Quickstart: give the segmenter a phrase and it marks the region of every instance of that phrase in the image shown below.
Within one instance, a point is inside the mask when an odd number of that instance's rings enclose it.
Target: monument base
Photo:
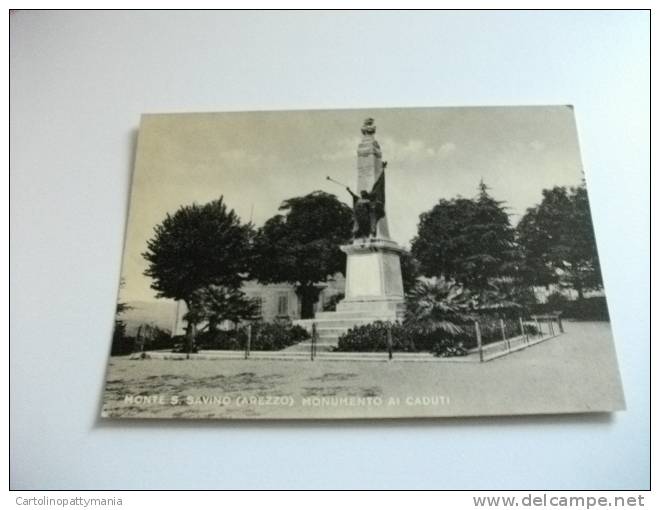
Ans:
[[[400,255],[404,250],[394,242],[387,239],[370,238],[356,240],[351,244],[341,246],[341,250],[347,254],[345,299],[338,304],[337,311],[362,310],[381,311],[385,313],[396,311],[403,302],[404,298],[401,270]]]
[[[356,240],[351,244],[340,247],[347,255],[345,298],[337,304],[336,312],[318,312],[314,318],[294,322],[311,331],[312,323],[316,324],[319,340],[318,346],[320,350],[330,350],[337,345],[338,338],[352,327],[380,321],[396,321],[402,319],[405,311],[400,259],[400,254],[405,250],[389,239],[370,238]],[[299,348],[307,348],[306,343]]]

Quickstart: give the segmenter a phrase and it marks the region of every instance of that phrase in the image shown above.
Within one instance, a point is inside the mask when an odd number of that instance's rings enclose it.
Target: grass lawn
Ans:
[[[102,416],[129,418],[324,418],[413,417],[555,413],[621,410],[624,404],[609,322],[567,322],[564,335],[498,359],[483,363],[410,362],[297,360],[293,361],[253,360],[131,360],[127,357],[112,357],[108,369]]]

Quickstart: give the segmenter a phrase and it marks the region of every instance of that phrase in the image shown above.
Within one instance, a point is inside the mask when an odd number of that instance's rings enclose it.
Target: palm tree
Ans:
[[[461,286],[447,279],[434,277],[429,279],[420,279],[407,295],[406,300],[406,324],[423,334],[443,332],[448,336],[454,337],[464,332],[460,325],[470,318],[464,311],[468,296]]]

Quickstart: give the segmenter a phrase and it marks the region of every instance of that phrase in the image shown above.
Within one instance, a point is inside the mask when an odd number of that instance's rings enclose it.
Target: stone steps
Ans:
[[[316,322],[316,328],[318,332],[322,331],[341,330],[347,330],[355,326],[366,325],[374,322],[378,319],[358,319],[360,320],[345,321],[347,320],[337,321],[322,321]],[[307,331],[311,331],[311,327]]]
[[[390,314],[381,314],[377,313],[367,314],[361,310],[355,310],[351,311],[322,312],[317,312],[314,319],[305,319],[308,321],[334,320],[347,319],[358,319],[368,317],[382,317],[382,320],[391,320]]]
[[[294,321],[294,324],[301,326],[311,333],[314,324],[316,328],[317,334],[317,352],[323,352],[332,351],[338,344],[339,337],[355,326],[365,325],[380,321],[386,322],[396,320],[399,316],[397,310],[401,308],[399,304],[387,301],[377,302],[358,302],[350,303],[351,309],[339,310],[335,312],[318,312],[314,318]],[[286,349],[287,352],[304,351],[311,351],[311,339]]]
[[[316,346],[318,351],[332,351],[338,345],[339,333],[333,336],[329,336],[319,337],[316,342]],[[309,351],[311,348],[312,341],[309,339],[292,346],[285,349],[287,351],[301,351],[299,350]]]
[[[319,334],[318,336],[318,340],[319,342],[324,341],[336,341],[340,336],[344,334],[347,330],[341,330],[343,331],[327,332],[322,333],[324,334]]]
[[[378,321],[386,321],[391,320],[391,318],[379,316],[366,316],[362,314],[353,317],[341,318],[343,317],[327,318],[320,318],[301,320],[295,321],[295,324],[303,327],[309,331],[311,331],[312,324],[315,323],[318,330],[326,329],[343,328],[347,329],[357,325],[369,324]]]
[[[356,325],[364,325],[372,323],[378,320],[386,320],[385,318],[379,317],[366,317],[362,314],[358,313],[351,318],[337,318],[327,319],[326,317],[309,320],[303,326],[310,333],[312,328],[312,323],[316,323],[317,339],[317,352],[332,351],[338,344],[339,337]],[[288,351],[311,350],[311,339],[286,349]]]
[[[405,311],[402,296],[400,300],[393,301],[387,300],[377,300],[373,301],[369,300],[361,301],[362,300],[345,301],[339,302],[335,313],[339,314],[350,313],[361,313],[367,315],[381,315],[396,318],[401,318]]]

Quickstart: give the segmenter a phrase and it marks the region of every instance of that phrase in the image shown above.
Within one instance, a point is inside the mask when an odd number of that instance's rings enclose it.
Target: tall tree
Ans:
[[[420,264],[409,251],[405,251],[400,254],[400,262],[404,294],[408,294],[416,285],[421,274],[420,271]]]
[[[122,345],[125,339],[126,331],[126,323],[121,318],[122,314],[131,308],[126,302],[118,301],[116,306],[115,323],[112,342],[111,353],[116,354],[123,353],[124,346]],[[119,288],[123,288],[125,284],[124,278],[121,278]]]
[[[234,211],[228,209],[221,197],[204,205],[195,204],[182,207],[172,215],[168,214],[161,224],[154,227],[154,235],[147,243],[147,251],[141,255],[150,263],[144,274],[152,278],[151,288],[157,291],[157,296],[184,301],[189,311],[186,334],[188,354],[192,351],[196,324],[202,312],[196,309],[194,295],[201,289],[214,285],[234,289],[239,288],[247,273],[249,265],[249,245],[251,226],[242,224]]]
[[[598,289],[602,288],[602,278],[585,184],[574,188],[559,187],[543,190],[543,198],[540,204],[527,210],[517,227],[518,237],[524,256],[524,277],[530,284],[539,285],[557,283],[575,288],[581,300],[586,290]]]
[[[291,198],[283,202],[279,208],[282,213],[270,218],[257,233],[254,240],[254,261],[251,274],[262,283],[273,283],[286,282],[294,285],[302,304],[301,317],[306,318],[313,318],[313,308],[322,288],[319,284],[338,272],[345,272],[345,255],[338,247],[350,241],[353,221],[351,209],[334,195],[319,191],[304,196]]]
[[[481,181],[478,194],[474,199],[458,198],[450,200],[441,200],[429,211],[421,214],[418,229],[418,235],[412,240],[411,253],[419,261],[422,274],[429,277],[436,276],[453,280],[478,293],[491,289],[493,280],[516,274],[519,258],[515,242],[515,230],[503,205],[491,197],[485,184]]]

